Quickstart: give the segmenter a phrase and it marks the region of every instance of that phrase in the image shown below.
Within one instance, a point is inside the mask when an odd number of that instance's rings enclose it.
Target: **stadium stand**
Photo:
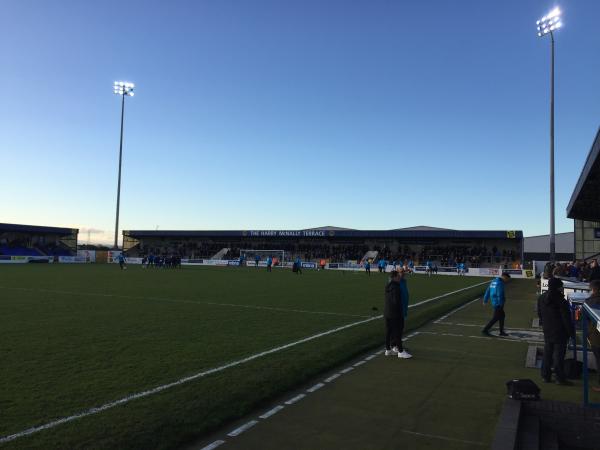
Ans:
[[[77,250],[77,243],[78,229],[25,225],[0,223],[0,255],[11,256],[70,256],[76,254]]]
[[[288,259],[299,257],[305,261],[315,261],[325,259],[330,262],[360,262],[369,255],[385,259],[390,262],[412,260],[417,264],[429,259],[440,265],[453,265],[459,262],[466,262],[472,267],[484,267],[502,264],[510,268],[522,261],[523,235],[521,231],[464,231],[425,227],[419,227],[391,230],[362,231],[333,227],[323,227],[303,230],[193,231],[151,231],[139,230],[123,231],[124,250],[128,256],[159,255],[176,255],[189,258],[210,258],[229,248],[221,255],[231,259],[240,257],[240,249],[253,250],[275,249],[284,250]]]

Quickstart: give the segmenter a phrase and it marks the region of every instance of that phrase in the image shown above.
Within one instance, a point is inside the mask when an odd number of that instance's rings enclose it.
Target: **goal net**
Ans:
[[[267,250],[245,249],[240,249],[240,258],[243,258],[248,264],[252,265],[253,262],[261,265],[265,264],[269,256],[273,259],[273,265],[280,265],[286,262],[286,252],[283,250]]]

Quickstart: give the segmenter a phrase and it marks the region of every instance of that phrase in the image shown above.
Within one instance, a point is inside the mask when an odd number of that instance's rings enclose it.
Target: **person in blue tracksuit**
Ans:
[[[368,259],[364,261],[364,267],[366,271],[367,275],[371,276],[370,275],[370,263]]]
[[[298,256],[295,261],[296,270],[296,274],[302,274],[302,262],[300,257]]]
[[[381,258],[378,263],[378,269],[380,273],[384,273],[385,271],[386,265],[386,261],[382,258]]]
[[[426,262],[426,272],[430,277],[433,271],[433,264],[429,258]]]
[[[123,253],[120,253],[118,256],[118,262],[121,270],[124,270],[122,269],[126,268],[126,261],[124,256]]]
[[[258,269],[259,265],[260,257],[261,256],[257,255],[255,257],[255,267],[257,267]]]
[[[485,305],[489,300],[494,310],[492,319],[491,319],[481,332],[485,335],[490,335],[490,330],[496,322],[499,322],[500,336],[509,336],[504,330],[505,314],[504,310],[505,298],[505,285],[510,279],[510,275],[504,272],[501,277],[498,277],[493,280],[488,287],[484,295],[483,302]]]
[[[272,271],[272,268],[273,260],[271,256],[268,256],[267,261],[267,271],[270,272]]]

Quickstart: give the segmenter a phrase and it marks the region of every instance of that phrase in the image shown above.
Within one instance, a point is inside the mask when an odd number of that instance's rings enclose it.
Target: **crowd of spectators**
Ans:
[[[563,263],[554,263],[548,262],[544,268],[544,278],[559,277],[570,278],[575,280],[589,282],[595,280],[600,280],[600,266],[596,258],[589,261],[578,261]]]
[[[298,257],[305,261],[314,261],[325,259],[331,262],[361,262],[366,253],[370,251],[378,251],[377,259],[383,259],[391,262],[411,260],[416,264],[422,264],[428,260],[435,261],[440,267],[453,267],[457,264],[463,263],[470,267],[479,267],[489,264],[501,264],[510,268],[520,261],[520,257],[514,249],[500,249],[496,247],[455,245],[440,246],[422,244],[414,247],[404,244],[392,247],[386,246],[369,245],[365,243],[347,242],[316,242],[312,243],[304,242],[283,241],[273,244],[262,242],[249,243],[229,242],[173,241],[143,241],[136,250],[139,255],[175,255],[186,258],[211,258],[226,247],[230,250],[222,257],[229,259],[238,258],[243,250],[281,250],[285,252],[287,261]]]

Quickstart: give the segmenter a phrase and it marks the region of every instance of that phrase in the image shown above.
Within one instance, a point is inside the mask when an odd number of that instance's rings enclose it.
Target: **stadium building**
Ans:
[[[580,260],[597,258],[600,254],[600,128],[597,133],[567,208],[567,217],[574,219],[575,245],[575,258]]]
[[[298,230],[163,231],[135,230],[123,231],[123,248],[128,256],[136,257],[150,254],[159,255],[178,255],[185,258],[237,259],[244,253],[247,257],[255,251],[284,251],[286,261],[298,256],[305,261],[326,260],[330,262],[357,262],[367,258],[375,260],[381,258],[391,261],[411,258],[417,263],[430,259],[441,265],[451,265],[459,260],[474,266],[505,264],[509,266],[522,262],[523,250],[523,231],[466,231],[436,228],[424,226],[389,230],[359,230],[328,226],[326,227]]]
[[[78,229],[53,227],[29,225],[0,223],[0,257],[35,257],[58,256],[70,256],[77,253],[77,249]]]

